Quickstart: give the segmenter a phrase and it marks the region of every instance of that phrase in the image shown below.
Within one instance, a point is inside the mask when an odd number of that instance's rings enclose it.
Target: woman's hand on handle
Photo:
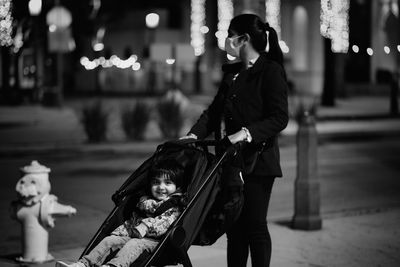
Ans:
[[[179,140],[192,139],[196,139],[196,140],[198,139],[196,135],[192,133],[190,133],[186,135],[179,138]]]
[[[250,142],[251,142],[252,139],[250,134],[247,128],[243,127],[241,130],[233,134],[228,136],[228,138],[232,144],[235,144],[241,141]]]

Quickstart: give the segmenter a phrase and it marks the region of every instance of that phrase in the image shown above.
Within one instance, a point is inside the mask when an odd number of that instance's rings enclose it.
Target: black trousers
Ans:
[[[273,184],[275,178],[271,177],[250,176],[246,176],[244,187],[244,205],[241,214],[239,218],[227,233],[228,242],[227,255],[228,267],[246,267],[249,251],[250,249],[252,267],[265,267],[270,265],[271,253],[271,238],[268,230],[266,218]]]

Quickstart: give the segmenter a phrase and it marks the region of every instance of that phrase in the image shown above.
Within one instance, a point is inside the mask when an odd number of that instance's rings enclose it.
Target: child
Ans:
[[[137,205],[139,212],[133,212],[131,218],[115,229],[110,236],[105,237],[90,253],[82,257],[78,262],[70,264],[58,261],[56,267],[95,267],[99,266],[106,267],[128,267],[145,251],[152,252],[156,247],[161,236],[166,233],[168,229],[181,213],[179,206],[177,201],[181,195],[180,191],[182,182],[183,170],[175,163],[168,161],[159,166],[154,168],[149,173],[150,180],[149,191],[151,197],[147,195],[141,197]],[[105,259],[114,251],[120,249],[114,258],[104,264]]]

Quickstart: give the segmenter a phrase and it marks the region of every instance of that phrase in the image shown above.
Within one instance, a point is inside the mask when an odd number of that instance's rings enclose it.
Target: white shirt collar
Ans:
[[[259,57],[258,55],[257,57],[250,60],[249,61],[249,65],[250,67],[253,66]]]

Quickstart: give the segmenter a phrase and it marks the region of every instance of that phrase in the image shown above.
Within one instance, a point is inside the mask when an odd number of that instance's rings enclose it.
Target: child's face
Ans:
[[[157,177],[152,180],[151,185],[151,192],[153,196],[156,200],[162,200],[166,199],[169,195],[174,193],[176,190],[176,184],[171,180],[167,177],[163,176],[159,177]]]

